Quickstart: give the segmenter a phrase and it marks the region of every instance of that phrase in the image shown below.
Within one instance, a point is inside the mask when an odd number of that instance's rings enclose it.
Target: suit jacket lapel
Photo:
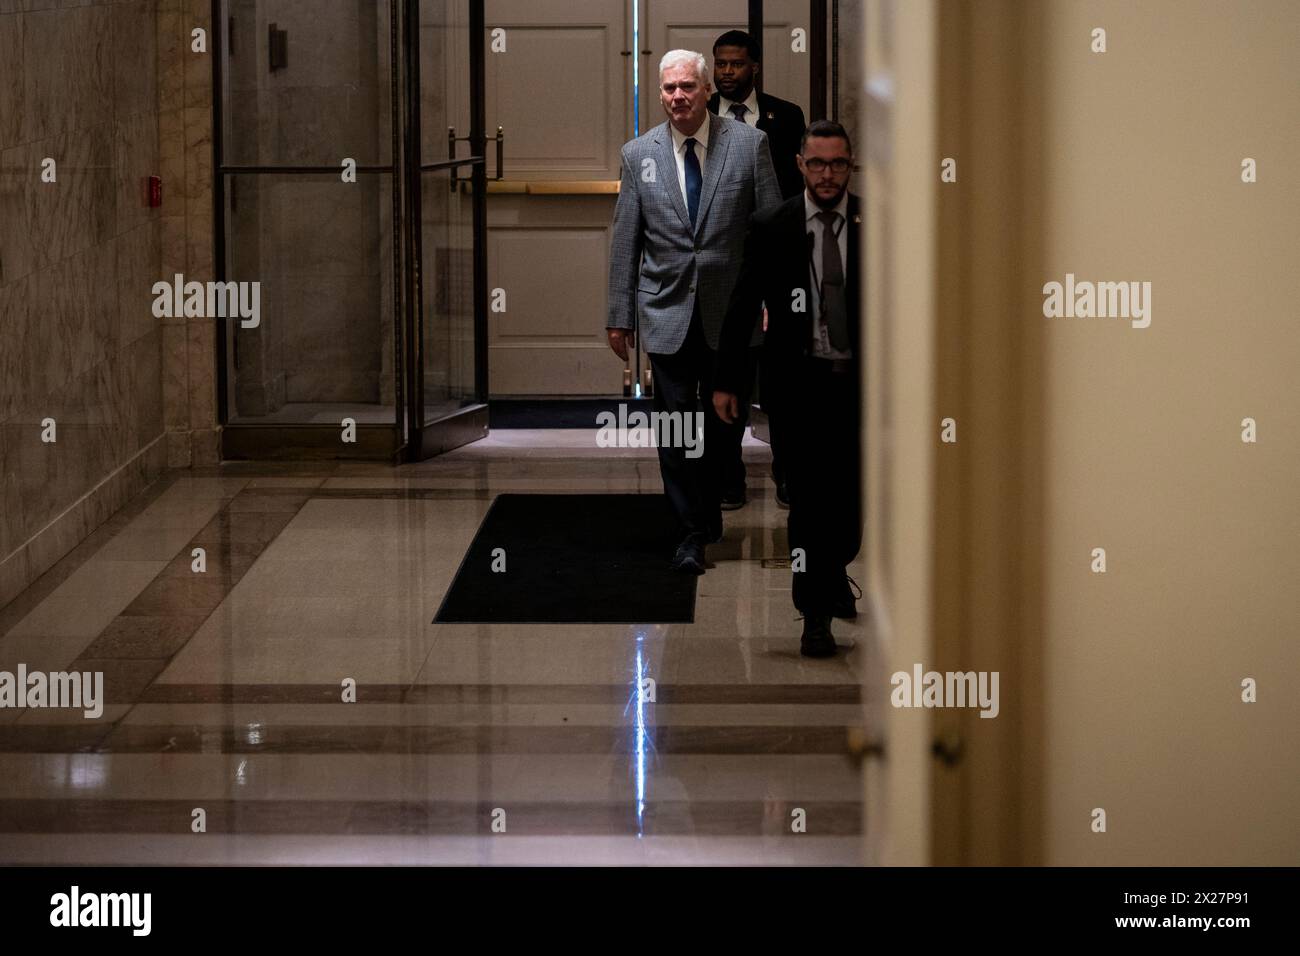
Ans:
[[[729,139],[725,122],[710,120],[710,133],[707,151],[706,167],[704,174],[695,230],[697,234],[704,223],[709,206],[715,192],[725,162]]]
[[[666,121],[657,131],[655,139],[656,148],[654,157],[657,169],[657,174],[667,191],[683,226],[689,228],[690,220],[677,176],[676,159],[669,125]]]

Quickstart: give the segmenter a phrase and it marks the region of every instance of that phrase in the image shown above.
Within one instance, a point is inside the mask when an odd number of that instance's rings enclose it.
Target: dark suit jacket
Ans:
[[[814,314],[809,265],[809,245],[804,196],[803,192],[771,210],[756,214],[750,222],[740,274],[733,291],[720,336],[714,386],[715,390],[737,394],[747,375],[746,356],[761,301],[768,308],[768,327],[763,343],[763,359],[771,371],[770,381],[777,394],[765,396],[769,402],[781,402],[783,385],[793,380],[792,366],[811,349]],[[851,350],[857,358],[862,344],[860,279],[858,263],[860,236],[860,202],[850,193],[847,208],[847,260],[844,264]],[[804,312],[793,311],[796,289],[803,291]]]
[[[757,128],[767,134],[772,158],[783,199],[788,199],[804,190],[804,182],[795,162],[795,157],[798,153],[802,136],[806,126],[802,109],[795,104],[761,92],[757,94],[759,110]],[[715,91],[708,103],[708,109],[717,115],[720,105],[720,94]]]

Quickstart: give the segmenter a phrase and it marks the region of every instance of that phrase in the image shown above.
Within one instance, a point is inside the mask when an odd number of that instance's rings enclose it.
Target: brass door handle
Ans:
[[[850,756],[861,762],[870,757],[883,757],[885,753],[885,745],[881,739],[870,736],[864,728],[852,727],[847,730],[846,746]]]

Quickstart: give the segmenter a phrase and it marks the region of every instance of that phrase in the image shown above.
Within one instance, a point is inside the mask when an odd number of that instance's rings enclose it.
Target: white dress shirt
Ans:
[[[680,133],[670,121],[669,126],[672,137],[679,185],[684,202],[689,213],[689,201],[686,188],[685,171],[686,140],[693,137],[696,141],[695,154],[699,162],[701,174],[701,184],[706,166],[706,158],[711,130],[711,121],[710,114],[706,109],[704,119],[698,130],[690,136]]]
[[[748,110],[744,117],[744,122],[752,127],[756,127],[759,117],[759,110],[756,90],[752,87],[749,95],[742,103]],[[718,116],[735,119],[730,107],[736,104],[719,93],[719,105]]]
[[[823,222],[818,216],[822,211],[805,188],[806,233],[811,232],[813,236],[810,269],[813,327],[812,355],[820,358],[839,359],[853,359],[851,350],[837,350],[830,344],[828,328],[822,317],[819,287],[822,272]],[[837,238],[847,291],[847,280],[850,267],[847,250],[848,230],[847,214],[848,204],[848,190],[833,209],[840,217],[833,221],[833,226],[838,232]],[[850,315],[848,320],[852,321],[855,317]]]

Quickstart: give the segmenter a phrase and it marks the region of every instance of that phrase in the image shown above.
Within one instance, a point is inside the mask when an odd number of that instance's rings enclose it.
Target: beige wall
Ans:
[[[1292,817],[1300,801],[1300,700],[1292,686],[1300,670],[1299,444],[1296,228],[1300,201],[1294,166],[1298,150],[1296,42],[1300,35],[1300,6],[1289,2],[1061,2],[1048,4],[1043,23],[1042,278],[1142,279],[1152,281],[1152,323],[1146,330],[1113,320],[1036,318],[1035,290],[1027,287],[1025,321],[1046,322],[1045,491],[1046,863],[1300,864],[1300,830]],[[1107,29],[1109,53],[1089,53],[1088,32],[1097,25]],[[1259,183],[1243,185],[1238,164],[1246,155],[1259,161]],[[1259,444],[1242,444],[1239,422],[1248,415],[1259,421]],[[1240,680],[1259,680],[1259,703],[1240,703]],[[1107,574],[1089,572],[1089,551],[1107,548]],[[1106,808],[1108,833],[1090,833],[1089,812]]]
[[[1291,817],[1300,800],[1300,705],[1289,684],[1300,669],[1297,539],[1300,535],[1296,311],[1300,282],[1294,265],[1300,192],[1291,173],[1297,142],[1295,53],[1300,7],[1280,2],[1021,3],[1016,0],[940,0],[927,26],[925,4],[868,3],[868,88],[884,76],[886,98],[866,96],[870,227],[868,257],[868,532],[872,596],[891,671],[913,661],[941,670],[999,670],[1001,715],[980,721],[971,710],[891,711],[884,771],[868,777],[868,859],[972,864],[1297,864],[1300,834]],[[1080,280],[1152,282],[1152,326],[1135,330],[1126,319],[1044,318],[1042,286],[1071,272]],[[936,738],[961,749],[960,760],[945,766],[927,754]],[[938,443],[939,418],[957,420],[957,444]],[[939,184],[939,161],[957,158],[958,182]],[[1259,183],[1240,182],[1243,157],[1259,161]],[[1260,442],[1242,444],[1240,421],[1256,418]],[[1259,681],[1259,703],[1240,702],[1244,677]],[[1090,52],[1092,28],[1107,29],[1108,53]],[[1089,570],[1094,547],[1107,549],[1107,573]],[[1106,809],[1107,833],[1092,833],[1092,809]],[[868,701],[890,691],[868,685]]]

